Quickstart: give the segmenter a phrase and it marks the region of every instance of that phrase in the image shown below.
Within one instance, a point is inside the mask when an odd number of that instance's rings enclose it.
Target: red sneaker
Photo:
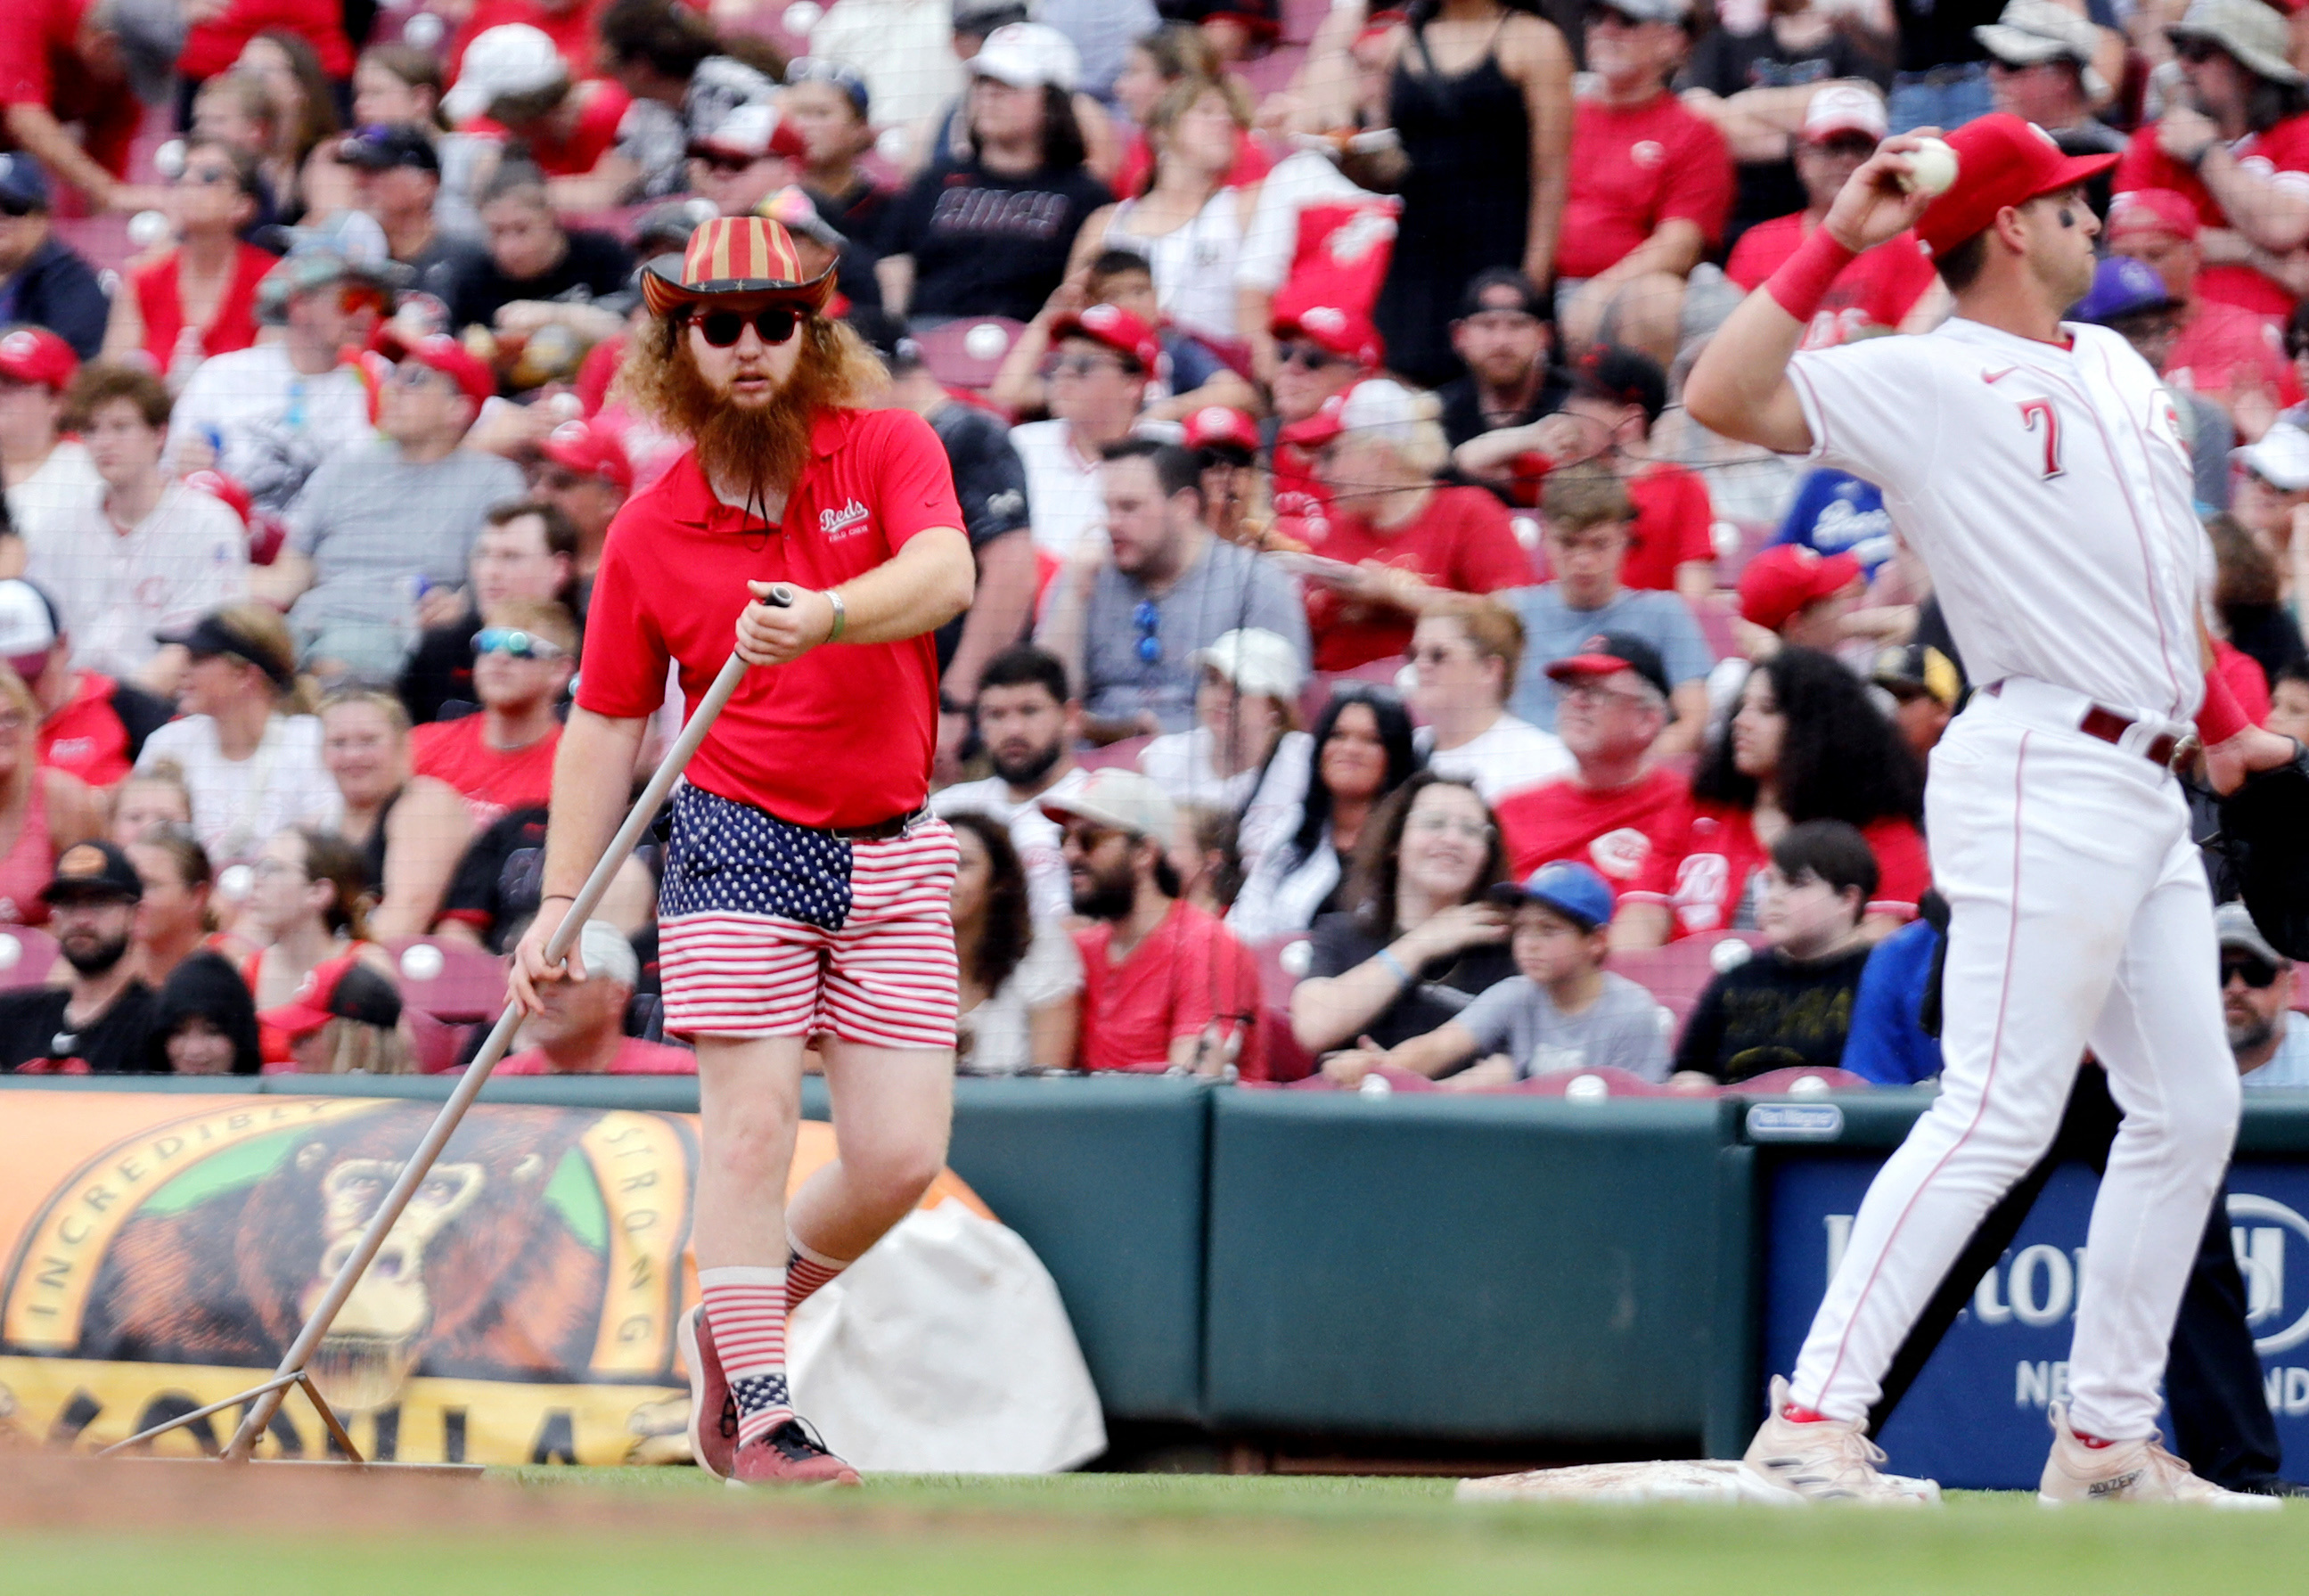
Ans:
[[[833,1454],[797,1419],[783,1422],[762,1436],[738,1448],[727,1482],[733,1487],[758,1484],[836,1485],[855,1487],[861,1483],[858,1471]]]
[[[678,1324],[679,1343],[689,1375],[691,1396],[688,1435],[696,1464],[716,1479],[730,1479],[737,1449],[739,1415],[714,1346],[702,1303],[682,1316]]]

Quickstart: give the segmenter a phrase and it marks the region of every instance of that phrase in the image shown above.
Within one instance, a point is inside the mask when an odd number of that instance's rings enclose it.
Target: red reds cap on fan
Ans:
[[[633,483],[633,470],[623,446],[605,429],[592,426],[582,419],[572,419],[554,427],[540,446],[544,458],[578,475],[598,477],[629,493]]]
[[[2008,113],[1992,113],[1972,120],[1946,137],[1959,162],[1957,181],[1925,210],[1916,229],[1936,258],[1942,258],[1990,226],[2002,210],[2080,183],[2116,165],[2119,154],[2066,157],[2043,129]]]
[[[79,364],[75,352],[61,337],[45,328],[24,326],[0,337],[0,377],[16,383],[42,384],[59,393],[73,382]]]
[[[716,218],[699,226],[692,234],[677,270],[669,267],[665,257],[651,262],[641,275],[644,300],[652,314],[663,316],[687,305],[713,300],[791,302],[813,311],[821,310],[835,289],[834,267],[805,280],[792,239],[781,224],[761,217]]]
[[[1347,397],[1346,391],[1328,396],[1313,415],[1282,428],[1278,436],[1281,441],[1307,451],[1319,450],[1346,430],[1343,417]]]
[[[411,360],[449,377],[464,394],[479,407],[496,393],[497,382],[489,367],[455,339],[438,332],[413,339],[406,338],[394,323],[381,323],[372,342],[376,350],[396,363]]]
[[[1269,329],[1277,339],[1303,338],[1328,353],[1353,361],[1366,370],[1378,368],[1384,358],[1384,344],[1367,315],[1334,306],[1319,305],[1277,314]]]
[[[1139,317],[1115,306],[1101,304],[1086,306],[1081,312],[1061,317],[1052,325],[1052,341],[1070,336],[1085,337],[1136,360],[1142,371],[1152,371],[1161,354],[1160,343],[1152,329]]]
[[[1623,670],[1632,670],[1667,697],[1672,691],[1662,655],[1652,644],[1632,634],[1606,633],[1589,636],[1580,645],[1578,653],[1547,665],[1545,675],[1558,683],[1609,677]]]
[[[2198,237],[2201,223],[2196,206],[2185,194],[2168,189],[2139,189],[2113,195],[2104,229],[2104,240],[2112,243],[2122,236],[2145,232],[2163,232],[2187,241]]]
[[[260,1022],[296,1039],[316,1031],[333,1019],[343,1018],[385,1029],[398,1023],[402,1005],[389,979],[360,962],[358,954],[348,954],[315,966],[288,1003],[258,1014]]]
[[[1748,563],[1738,582],[1741,617],[1753,624],[1776,632],[1805,607],[1842,591],[1861,579],[1864,569],[1856,559],[1846,553],[1823,556],[1809,547],[1789,544],[1765,548]]]
[[[1189,448],[1231,447],[1256,454],[1258,445],[1257,425],[1248,413],[1227,406],[1206,406],[1189,414],[1184,424],[1184,444]]]

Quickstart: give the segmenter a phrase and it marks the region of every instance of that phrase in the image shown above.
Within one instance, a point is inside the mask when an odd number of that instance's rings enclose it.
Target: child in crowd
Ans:
[[[1860,924],[1880,878],[1875,857],[1858,830],[1841,821],[1820,820],[1792,826],[1772,847],[1757,919],[1769,952],[1715,977],[1699,996],[1677,1050],[1673,1084],[1700,1086],[1737,1082],[1791,1066],[1838,1068],[1851,1024],[1855,996],[1872,948]]]
[[[1451,1022],[1374,1057],[1373,1061],[1434,1078],[1457,1069],[1445,1083],[1449,1089],[1477,1090],[1561,1071],[1617,1068],[1656,1082],[1666,1074],[1670,1017],[1639,985],[1604,970],[1614,893],[1600,875],[1585,864],[1560,861],[1542,867],[1521,885],[1503,884],[1492,890],[1492,900],[1512,911],[1511,953],[1519,974],[1486,989]]]

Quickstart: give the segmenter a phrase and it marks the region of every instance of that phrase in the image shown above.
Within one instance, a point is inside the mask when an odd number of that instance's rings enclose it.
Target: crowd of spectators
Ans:
[[[648,326],[636,272],[716,214],[774,217],[889,373],[880,403],[921,415],[947,450],[980,576],[971,611],[942,632],[933,807],[956,827],[962,1072],[1183,1070],[1222,1078],[1502,1088],[1579,1071],[1695,1089],[1799,1068],[1889,1083],[1929,1078],[1937,909],[1921,801],[1924,761],[1972,685],[1882,496],[1866,481],[1739,450],[1690,422],[1678,381],[1725,315],[1819,226],[1840,185],[1889,134],[2011,109],[2073,151],[2119,151],[2086,320],[2114,327],[2165,376],[2193,465],[2222,669],[2275,728],[2308,733],[2309,38],[2261,1],[1586,0],[1207,6],[1180,0],[835,0],[826,9],[632,0],[433,0],[415,10],[290,0],[134,9],[41,0],[0,21],[0,927],[56,949],[44,979],[0,996],[0,1067],[195,1072],[450,1068],[479,1041],[424,1007],[436,971],[504,953],[534,912],[552,762],[610,527],[681,447],[629,410],[614,381],[626,341]],[[582,936],[593,980],[558,993],[500,1067],[518,1073],[680,1071],[690,1057],[657,1022],[654,841],[636,850]],[[2225,910],[2224,990],[2248,1084],[2309,1083],[2290,966]],[[1929,331],[1951,301],[1908,234],[1845,269],[1806,345]]]

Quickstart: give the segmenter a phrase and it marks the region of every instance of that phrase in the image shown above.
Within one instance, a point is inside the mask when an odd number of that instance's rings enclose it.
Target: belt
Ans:
[[[2088,736],[2123,749],[2137,751],[2152,764],[2169,770],[2185,738],[2171,732],[2159,733],[2143,743],[2134,732],[2141,721],[2100,705],[2079,699],[2087,705],[2073,721],[2077,729]],[[2002,697],[2009,682],[2000,681],[1983,689],[1990,695]]]
[[[839,841],[852,842],[894,840],[902,836],[914,824],[929,817],[931,810],[925,805],[912,812],[861,826],[844,828],[826,828],[826,834]]]

